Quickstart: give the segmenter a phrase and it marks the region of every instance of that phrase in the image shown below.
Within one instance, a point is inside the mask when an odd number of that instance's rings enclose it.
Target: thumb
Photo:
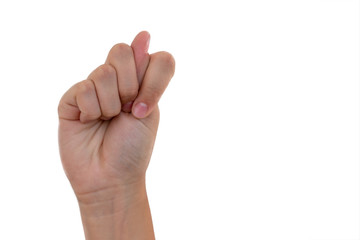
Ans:
[[[150,59],[150,57],[148,51],[150,39],[150,35],[147,31],[143,31],[139,33],[138,33],[136,37],[134,39],[131,45],[134,55],[137,74],[137,77],[139,82],[139,86],[141,86],[141,84],[148,66]]]

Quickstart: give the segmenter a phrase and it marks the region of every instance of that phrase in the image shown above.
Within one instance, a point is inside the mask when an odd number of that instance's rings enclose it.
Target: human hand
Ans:
[[[138,193],[133,186],[144,186],[145,174],[152,152],[159,122],[159,113],[158,102],[174,73],[175,65],[173,56],[166,52],[158,52],[150,55],[147,53],[150,35],[146,32],[141,32],[136,37],[131,45],[117,44],[110,50],[105,63],[94,70],[87,79],[76,84],[69,89],[60,100],[58,108],[59,120],[59,146],[62,163],[67,176],[79,201],[80,205],[93,205],[118,199],[133,198],[128,195]],[[111,212],[115,209],[107,209]]]

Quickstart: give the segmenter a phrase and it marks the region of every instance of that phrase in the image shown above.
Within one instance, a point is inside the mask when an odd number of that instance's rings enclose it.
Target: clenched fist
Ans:
[[[117,239],[110,236],[106,238],[105,228],[100,237],[96,238],[91,226],[92,221],[97,221],[96,226],[116,224],[129,226],[115,236],[122,236],[126,233],[129,239],[138,239],[130,236],[132,228],[149,230],[148,223],[140,224],[130,217],[125,217],[126,214],[136,215],[136,211],[140,211],[142,201],[146,201],[145,180],[145,173],[151,156],[159,121],[159,113],[158,102],[174,73],[175,61],[171,54],[164,52],[159,52],[149,55],[148,50],[150,35],[146,32],[141,32],[135,38],[130,46],[123,43],[114,45],[108,55],[106,61],[92,72],[87,79],[75,84],[63,95],[58,106],[59,122],[59,148],[63,167],[77,197],[82,215],[86,239]],[[97,222],[104,219],[105,215],[117,220],[111,223]],[[129,214],[132,204],[140,204]]]

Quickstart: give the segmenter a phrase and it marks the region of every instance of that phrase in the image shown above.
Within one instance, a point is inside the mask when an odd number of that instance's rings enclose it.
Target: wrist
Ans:
[[[154,236],[150,210],[145,185],[145,181],[141,181],[130,185],[104,189],[96,192],[79,194],[77,196],[83,225],[85,234],[87,240],[100,240],[130,239],[129,236],[133,239],[154,239]],[[134,236],[138,236],[138,238],[134,238]]]
[[[145,199],[147,194],[146,195],[146,190],[145,181],[141,181],[132,184],[112,186],[113,187],[107,187],[100,190],[89,192],[76,193],[76,195],[81,213],[87,217],[102,217],[108,215],[115,214],[121,212],[125,209],[134,204]]]

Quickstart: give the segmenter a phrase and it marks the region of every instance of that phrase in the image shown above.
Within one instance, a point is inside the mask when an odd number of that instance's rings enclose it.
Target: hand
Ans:
[[[158,102],[174,73],[175,63],[172,55],[166,52],[160,52],[149,55],[147,51],[150,37],[147,32],[140,32],[130,46],[122,43],[116,45],[110,50],[105,63],[94,70],[87,79],[74,85],[63,95],[58,106],[59,122],[59,144],[61,160],[66,174],[81,205],[94,205],[100,202],[107,202],[115,199],[127,197],[134,191],[133,186],[144,185],[145,173],[151,156],[159,121],[159,113]]]

